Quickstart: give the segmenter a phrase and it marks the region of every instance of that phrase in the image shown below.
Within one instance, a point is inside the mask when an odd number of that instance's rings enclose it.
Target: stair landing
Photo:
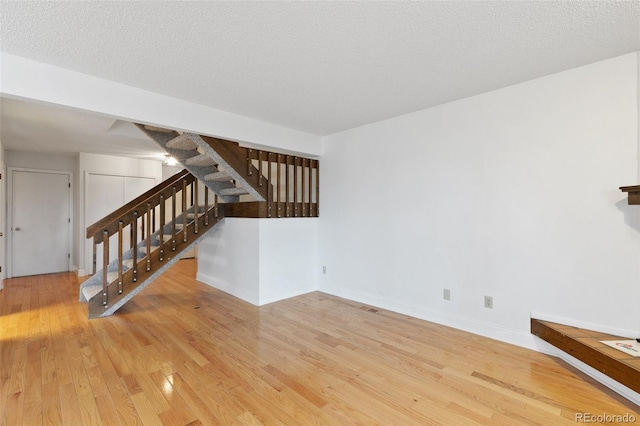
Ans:
[[[613,335],[531,318],[531,333],[613,379],[640,394],[640,357],[633,357],[623,352],[610,347],[600,342],[602,340],[630,340],[627,338]]]

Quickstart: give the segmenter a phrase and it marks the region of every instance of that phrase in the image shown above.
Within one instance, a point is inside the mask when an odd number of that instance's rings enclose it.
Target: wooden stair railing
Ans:
[[[234,148],[236,158],[245,157],[243,166],[249,176],[253,175],[258,184],[266,186],[269,181],[273,184],[268,186],[271,190],[265,194],[266,202],[244,202],[229,204],[226,213],[227,217],[281,218],[298,217],[318,217],[320,212],[319,207],[320,183],[319,160],[238,146]],[[214,144],[215,148],[222,150],[222,145],[218,139]],[[213,138],[203,137],[209,144]],[[235,160],[238,165],[240,168],[239,160]]]
[[[89,299],[89,309],[90,319],[99,315],[100,309],[104,310],[120,300],[155,273],[224,217],[224,205],[218,203],[218,196],[210,197],[209,190],[205,187],[203,196],[199,195],[200,190],[197,179],[187,170],[183,170],[105,217],[87,228],[87,238],[93,239],[93,273],[96,274],[97,248],[102,243],[102,250],[101,291]],[[110,253],[110,244],[117,244],[117,254],[114,258]]]
[[[238,143],[226,140],[205,136],[200,136],[203,141],[229,166],[235,170],[251,187],[257,191],[264,200],[268,200],[270,189],[273,190],[270,180],[265,178],[260,172],[252,163],[248,154],[249,150],[240,146]]]
[[[319,160],[257,149],[242,147],[238,143],[222,139],[190,133],[182,133],[169,129],[164,129],[152,126],[137,124],[140,129],[179,161],[226,202],[226,217],[280,218],[293,217],[319,217]],[[247,196],[253,198],[253,202],[245,200]]]

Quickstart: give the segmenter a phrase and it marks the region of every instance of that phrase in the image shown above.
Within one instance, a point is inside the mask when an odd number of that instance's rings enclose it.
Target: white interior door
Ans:
[[[66,174],[12,170],[12,198],[11,202],[12,222],[11,231],[12,235],[11,272],[13,277],[68,271],[70,250],[70,176]]]

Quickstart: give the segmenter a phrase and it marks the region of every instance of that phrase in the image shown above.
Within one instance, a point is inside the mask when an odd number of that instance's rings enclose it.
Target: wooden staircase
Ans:
[[[268,191],[273,190],[266,179],[259,179],[259,170],[252,170],[253,166],[242,158],[244,154],[237,143],[189,133],[179,133],[173,130],[157,128],[138,124],[139,128],[214,192],[225,202],[229,203],[238,202],[240,195],[251,195],[255,201],[267,201]]]
[[[243,147],[235,142],[189,133],[180,133],[173,130],[137,124],[142,131],[157,143],[219,197],[228,207],[224,214],[228,217],[278,218],[297,217],[319,217],[319,196],[320,192],[319,161],[299,156]]]
[[[186,169],[138,197],[94,224],[87,229],[87,238],[93,239],[93,276],[80,286],[80,301],[89,303],[89,318],[107,316],[113,313],[180,258],[180,254],[195,244],[198,239],[218,229],[224,219],[224,205],[219,204],[216,196],[210,197],[207,189],[204,194],[203,204],[199,203],[198,194],[200,190],[197,179]],[[102,269],[96,273],[98,245],[102,250]]]
[[[184,166],[184,170],[87,228],[87,238],[93,239],[93,276],[82,284],[80,290],[80,301],[89,304],[89,318],[104,317],[112,314],[180,258],[180,254],[193,246],[199,239],[220,227],[225,217],[276,218],[297,217],[317,217],[319,213],[319,161],[308,158],[245,148],[236,143],[215,138],[144,125],[136,125]],[[97,264],[100,259],[103,268],[97,272]]]

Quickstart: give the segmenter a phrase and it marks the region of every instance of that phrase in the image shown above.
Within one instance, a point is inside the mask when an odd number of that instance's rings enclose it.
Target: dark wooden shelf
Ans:
[[[640,357],[633,357],[601,343],[600,340],[620,340],[625,338],[598,332],[531,318],[531,333],[615,380],[620,383],[635,391],[640,393]]]
[[[631,205],[640,205],[640,185],[637,185],[633,186],[625,186],[618,188],[623,192],[627,192],[628,194],[628,204]]]

